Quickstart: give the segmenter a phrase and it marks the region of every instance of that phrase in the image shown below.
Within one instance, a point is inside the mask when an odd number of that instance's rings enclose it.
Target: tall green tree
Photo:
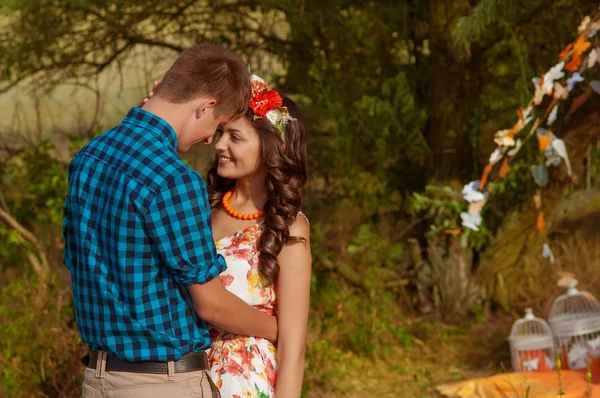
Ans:
[[[582,0],[533,0],[526,2],[510,0],[468,0],[358,1],[336,0],[321,1],[263,0],[211,1],[196,0],[136,1],[43,0],[39,2],[12,0],[2,9],[5,14],[0,32],[0,92],[28,82],[45,88],[68,80],[85,80],[110,66],[125,62],[133,47],[163,49],[174,54],[193,42],[209,40],[229,45],[247,58],[253,70],[266,76],[289,93],[298,96],[311,122],[311,154],[313,174],[310,197],[326,226],[336,224],[331,212],[349,202],[352,209],[362,209],[349,228],[356,228],[360,223],[407,218],[406,193],[422,190],[426,183],[458,185],[479,176],[492,148],[492,134],[514,123],[514,111],[532,95],[531,77],[540,75],[556,62],[556,53],[571,40],[583,15],[595,12],[596,3]],[[525,196],[519,193],[507,194],[497,210],[499,215],[512,208],[520,209]],[[502,229],[503,217],[496,217],[491,230]]]

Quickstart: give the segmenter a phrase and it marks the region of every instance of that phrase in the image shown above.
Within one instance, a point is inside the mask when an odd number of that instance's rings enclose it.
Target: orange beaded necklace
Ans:
[[[264,210],[259,210],[258,212],[251,214],[247,214],[239,213],[233,210],[229,204],[229,200],[233,193],[233,190],[229,191],[223,196],[222,203],[227,213],[236,218],[242,220],[250,220],[257,219],[264,216]]]

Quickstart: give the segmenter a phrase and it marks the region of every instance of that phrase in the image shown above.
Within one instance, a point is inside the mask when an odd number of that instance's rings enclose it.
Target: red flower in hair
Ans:
[[[270,89],[270,87],[265,83],[257,80],[253,80],[251,83],[252,87],[252,97],[253,97],[261,93]]]
[[[277,92],[273,90],[268,90],[253,96],[250,102],[250,107],[255,115],[262,117],[266,117],[266,113],[271,110],[276,108],[282,106],[282,98]]]

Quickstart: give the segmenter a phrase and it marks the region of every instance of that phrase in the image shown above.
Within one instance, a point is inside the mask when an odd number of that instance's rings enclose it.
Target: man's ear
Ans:
[[[217,102],[214,98],[208,98],[204,97],[206,98],[200,98],[197,104],[195,111],[196,118],[200,119],[199,118],[206,113],[209,108],[214,108]]]

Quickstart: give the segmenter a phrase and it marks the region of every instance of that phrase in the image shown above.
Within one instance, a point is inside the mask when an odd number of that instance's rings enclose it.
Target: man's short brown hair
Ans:
[[[173,103],[185,103],[202,96],[214,97],[217,102],[214,111],[215,117],[231,113],[244,114],[248,108],[251,96],[251,87],[250,74],[244,61],[231,50],[218,45],[205,43],[185,49],[167,72],[156,89],[155,93]]]

